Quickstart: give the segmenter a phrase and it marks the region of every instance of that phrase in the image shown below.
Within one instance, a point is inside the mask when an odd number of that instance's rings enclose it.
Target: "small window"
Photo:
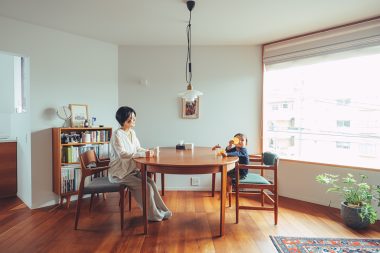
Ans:
[[[337,120],[337,127],[350,127],[350,121],[348,120]]]
[[[361,143],[360,145],[359,143],[359,152],[361,156],[372,157],[376,157],[377,151],[377,149],[376,144],[365,143]]]
[[[25,65],[25,60],[23,57],[15,56],[14,59],[14,99],[16,112],[19,113],[26,112],[26,106],[25,87],[24,73],[25,69],[24,67]]]
[[[341,149],[348,149],[346,150],[350,149],[350,143],[348,142],[343,142],[337,141],[336,144],[336,148]]]

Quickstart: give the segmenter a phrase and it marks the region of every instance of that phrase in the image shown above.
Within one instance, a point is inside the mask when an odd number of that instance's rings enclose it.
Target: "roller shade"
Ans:
[[[376,19],[338,28],[312,34],[271,44],[264,45],[263,52],[263,62],[267,65],[291,61],[340,52],[356,49],[380,45],[380,18]]]

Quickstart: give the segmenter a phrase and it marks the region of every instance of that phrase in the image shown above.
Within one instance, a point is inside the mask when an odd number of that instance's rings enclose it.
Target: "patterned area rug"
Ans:
[[[346,253],[380,253],[380,239],[358,239],[336,238],[314,238],[294,237],[274,236],[270,236],[271,239],[276,248],[279,253]]]

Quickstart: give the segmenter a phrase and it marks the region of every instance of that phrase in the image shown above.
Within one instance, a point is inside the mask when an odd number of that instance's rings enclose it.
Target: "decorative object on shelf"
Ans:
[[[64,120],[62,127],[66,127],[70,125],[69,120],[71,119],[72,115],[72,113],[69,107],[67,106],[60,106],[62,107],[58,107],[57,112],[56,111],[58,117],[63,120]]]
[[[95,127],[96,117],[95,117],[90,118],[92,119],[91,126]]]
[[[341,215],[345,224],[350,227],[357,229],[365,228],[370,224],[374,224],[377,219],[377,215],[376,211],[372,205],[372,201],[378,201],[378,206],[380,206],[379,197],[380,199],[380,185],[372,186],[364,181],[369,177],[365,175],[360,175],[360,179],[356,180],[353,175],[349,173],[339,182],[339,175],[334,175],[325,173],[317,176],[316,181],[322,184],[330,185],[333,187],[328,188],[327,192],[336,192],[344,196],[344,200],[341,204]]]
[[[193,101],[187,101],[184,99],[182,99],[182,117],[186,119],[194,119],[199,118],[199,98],[197,98]]]
[[[195,1],[191,0],[187,0],[186,2],[188,10],[189,10],[189,21],[187,27],[187,51],[186,68],[186,72],[187,90],[184,92],[178,94],[178,96],[184,99],[189,102],[191,102],[198,98],[199,96],[203,95],[203,93],[197,90],[193,89],[191,82],[192,78],[192,74],[191,55],[191,12],[194,7],[195,3]]]
[[[89,119],[88,112],[88,106],[84,104],[70,104],[70,108],[72,113],[71,120],[71,127],[83,127],[86,120],[87,120],[87,123]]]

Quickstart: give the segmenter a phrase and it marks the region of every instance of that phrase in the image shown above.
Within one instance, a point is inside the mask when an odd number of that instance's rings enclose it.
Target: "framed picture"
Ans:
[[[199,97],[192,101],[187,101],[184,99],[182,99],[182,117],[186,119],[194,119],[199,118]]]
[[[89,121],[88,110],[88,106],[83,104],[70,104],[69,106],[72,114],[71,119],[71,127],[83,127],[84,125],[85,120]]]

